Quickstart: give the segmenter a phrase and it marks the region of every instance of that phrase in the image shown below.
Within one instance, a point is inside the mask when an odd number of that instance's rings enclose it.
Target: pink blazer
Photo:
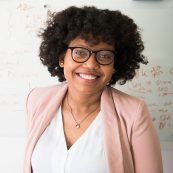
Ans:
[[[154,128],[147,108],[144,102],[138,99],[128,95],[113,88],[105,87],[101,97],[101,112],[103,115],[104,141],[104,144],[108,169],[108,173],[163,173],[162,161],[159,141]],[[55,115],[64,97],[68,87],[66,82],[62,83],[63,84],[47,87],[37,88],[32,90],[29,94],[27,98],[26,106],[27,114],[27,125],[28,133],[27,140],[24,163],[24,173],[32,173],[31,164],[31,158],[34,147],[43,132],[49,124],[52,119]]]

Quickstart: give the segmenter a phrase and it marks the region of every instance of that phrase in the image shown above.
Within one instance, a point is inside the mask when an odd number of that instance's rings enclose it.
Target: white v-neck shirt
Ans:
[[[105,155],[103,141],[103,132],[102,119],[102,115],[99,113],[90,125],[86,130],[79,138],[70,148],[69,150],[67,149],[66,142],[64,134],[62,116],[60,108],[57,114],[43,133],[37,143],[35,147],[32,155],[31,162],[33,173],[107,173]]]

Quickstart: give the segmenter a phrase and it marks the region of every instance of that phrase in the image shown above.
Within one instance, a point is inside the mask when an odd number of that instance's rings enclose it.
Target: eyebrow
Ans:
[[[80,47],[88,49],[94,51],[107,50],[116,51],[114,49],[110,48],[100,48],[97,50],[93,50],[92,48],[87,46],[88,45],[77,44],[79,45],[69,45],[69,47]]]
[[[68,46],[75,47],[83,47],[84,48],[91,49],[91,48],[85,45],[78,44],[76,45],[70,45]]]

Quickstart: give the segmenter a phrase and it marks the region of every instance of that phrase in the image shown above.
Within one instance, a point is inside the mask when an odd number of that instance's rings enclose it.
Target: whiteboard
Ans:
[[[25,137],[25,98],[30,89],[37,86],[45,86],[58,83],[57,78],[52,78],[47,71],[47,69],[41,65],[38,56],[38,50],[40,41],[37,35],[40,27],[43,26],[46,19],[47,10],[58,11],[70,5],[77,5],[79,6],[83,4],[91,5],[90,2],[70,1],[72,2],[65,1],[58,3],[56,3],[61,1],[17,1],[0,1],[0,19],[1,23],[0,30],[0,38],[1,42],[0,51],[0,126],[0,136],[19,137]],[[172,61],[173,55],[173,25],[171,21],[173,16],[173,2],[141,2],[117,1],[117,4],[113,0],[107,1],[93,1],[92,5],[102,8],[118,9],[119,10],[133,18],[140,27],[142,35],[146,48],[144,54],[148,57],[149,63],[147,66],[142,66],[135,79],[123,86],[116,85],[114,87],[145,100],[151,113],[153,122],[161,141],[173,142],[173,65]],[[46,3],[47,8],[44,7]]]

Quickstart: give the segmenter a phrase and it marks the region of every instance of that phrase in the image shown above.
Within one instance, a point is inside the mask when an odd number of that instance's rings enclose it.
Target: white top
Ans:
[[[33,173],[106,173],[106,162],[103,144],[103,133],[102,118],[101,114],[98,114],[91,124],[75,143],[71,147],[69,150],[67,148],[63,128],[61,109],[59,109],[57,116],[53,119],[40,138],[36,145],[32,155],[31,162],[33,170]]]

